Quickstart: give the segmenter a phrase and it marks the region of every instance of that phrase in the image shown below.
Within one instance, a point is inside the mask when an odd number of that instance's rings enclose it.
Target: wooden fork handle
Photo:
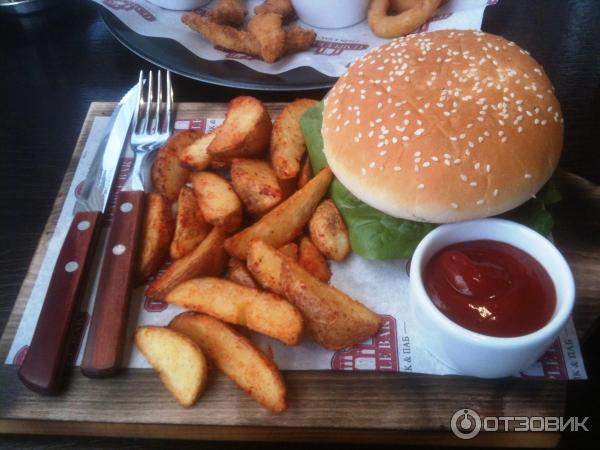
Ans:
[[[74,216],[58,256],[50,281],[34,334],[25,358],[18,372],[19,378],[28,388],[43,394],[57,394],[63,385],[63,372],[68,363],[69,352],[72,348],[69,341],[72,335],[74,318],[78,310],[81,297],[89,269],[93,247],[98,234],[101,212],[79,212]]]
[[[81,370],[85,376],[96,378],[107,377],[117,372],[121,367],[132,285],[137,257],[138,237],[143,219],[144,191],[121,191],[118,195],[112,223],[110,228],[102,267]]]

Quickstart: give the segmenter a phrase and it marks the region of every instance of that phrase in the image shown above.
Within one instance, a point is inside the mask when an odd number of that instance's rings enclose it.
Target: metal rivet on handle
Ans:
[[[77,224],[77,229],[81,231],[84,231],[90,228],[91,224],[89,221],[85,220],[83,220]]]
[[[127,213],[133,210],[133,204],[129,202],[124,202],[126,203],[121,204],[120,209],[121,212],[126,213]]]
[[[112,248],[112,252],[113,254],[118,256],[123,254],[126,250],[126,246],[122,244],[117,244]]]
[[[71,273],[71,272],[75,272],[78,269],[79,265],[76,261],[69,261],[65,266],[65,271]]]

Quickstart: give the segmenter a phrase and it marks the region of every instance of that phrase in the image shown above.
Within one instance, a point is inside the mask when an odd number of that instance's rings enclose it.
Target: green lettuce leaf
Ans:
[[[558,189],[554,183],[550,181],[537,193],[536,197],[531,199],[511,212],[507,213],[504,217],[511,220],[521,223],[533,229],[539,233],[545,236],[549,235],[554,225],[554,221],[550,211],[548,210],[548,206],[553,204],[559,202],[562,198]]]
[[[335,178],[330,187],[330,196],[342,214],[349,231],[352,250],[365,258],[379,260],[410,258],[418,244],[426,234],[435,228],[434,224],[411,221],[392,217],[364,203],[356,197]],[[553,220],[547,206],[560,201],[561,197],[555,185],[550,181],[535,197],[502,217],[519,222],[545,235],[549,234],[553,225]],[[323,142],[321,132],[323,104],[307,110],[300,121],[312,168],[315,174],[328,164],[323,151]]]

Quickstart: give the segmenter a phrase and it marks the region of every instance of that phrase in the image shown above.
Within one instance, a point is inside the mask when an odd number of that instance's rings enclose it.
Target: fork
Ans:
[[[172,133],[173,121],[173,95],[170,72],[166,73],[165,99],[163,101],[162,72],[158,71],[157,77],[156,100],[154,98],[153,73],[150,71],[146,80],[142,70],[139,75],[137,107],[131,132],[130,145],[134,153],[133,166],[122,190],[118,193],[108,237],[82,365],[82,374],[94,378],[107,377],[117,372],[121,367],[135,265],[143,216],[145,192],[152,188],[148,175],[154,152],[164,145]],[[142,91],[145,83],[146,93],[145,99]]]

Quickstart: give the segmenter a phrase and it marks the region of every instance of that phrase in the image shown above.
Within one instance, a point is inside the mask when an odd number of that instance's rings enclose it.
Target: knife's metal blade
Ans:
[[[82,211],[104,211],[106,207],[120,158],[124,148],[128,143],[129,130],[137,105],[139,85],[135,85],[119,102],[112,114],[104,136],[97,150],[87,175],[78,194],[74,208],[75,213]]]

